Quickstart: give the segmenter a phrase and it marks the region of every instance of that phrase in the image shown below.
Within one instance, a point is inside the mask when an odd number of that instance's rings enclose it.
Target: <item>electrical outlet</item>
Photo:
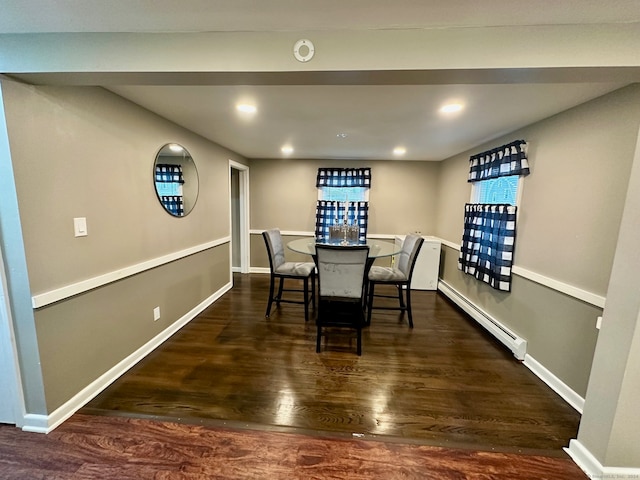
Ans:
[[[160,307],[156,307],[153,309],[153,313],[154,321],[156,321],[160,319]]]
[[[601,328],[602,322],[602,316],[598,316],[596,322],[596,328],[599,329]]]

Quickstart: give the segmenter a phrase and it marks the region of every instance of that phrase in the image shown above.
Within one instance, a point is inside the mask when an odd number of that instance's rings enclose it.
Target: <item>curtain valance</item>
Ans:
[[[181,165],[165,164],[157,164],[155,171],[155,181],[161,183],[177,183],[184,184],[184,182]]]
[[[468,182],[472,182],[505,176],[518,175],[529,175],[529,167],[526,152],[526,142],[523,140],[518,140],[502,146],[470,157],[470,169]]]
[[[319,168],[317,175],[316,188],[327,187],[362,187],[369,188],[371,185],[371,168]]]

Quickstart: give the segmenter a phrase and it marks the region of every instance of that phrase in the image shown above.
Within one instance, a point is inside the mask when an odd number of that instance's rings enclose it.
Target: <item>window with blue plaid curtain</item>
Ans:
[[[350,201],[345,196],[345,201],[318,199],[316,207],[316,224],[315,233],[316,239],[321,241],[329,239],[329,229],[330,225],[345,224],[358,226],[358,242],[366,242],[369,202],[360,200]],[[317,176],[316,187],[323,190],[329,187],[352,191],[363,188],[368,189],[371,183],[371,168],[319,168]]]
[[[459,269],[501,291],[510,291],[516,229],[517,206],[509,204],[469,203],[465,207],[463,236],[458,263]],[[529,168],[526,153],[526,142],[522,139],[476,155],[470,157],[469,183],[505,177],[529,175]]]

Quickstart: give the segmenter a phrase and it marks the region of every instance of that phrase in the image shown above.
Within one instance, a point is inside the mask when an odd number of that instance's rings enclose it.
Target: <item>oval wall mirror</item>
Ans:
[[[197,200],[199,188],[198,175],[194,160],[184,147],[174,142],[163,146],[157,153],[154,165],[154,172],[155,188],[158,199],[166,211],[173,216],[180,217],[186,216],[193,208]]]

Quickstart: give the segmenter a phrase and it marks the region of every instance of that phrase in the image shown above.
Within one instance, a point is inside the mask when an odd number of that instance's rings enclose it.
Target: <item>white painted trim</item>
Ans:
[[[231,241],[230,235],[222,238],[159,257],[91,278],[46,292],[32,296],[32,307],[36,309],[85,292],[142,272],[203,251],[222,245]]]
[[[440,238],[440,242],[444,245],[459,252],[461,247],[460,246],[460,245],[450,241]]]
[[[314,237],[316,233],[307,231],[288,231],[282,230],[280,235],[287,236]],[[389,234],[372,234],[368,233],[367,238],[383,239],[394,240],[397,235]],[[261,235],[264,230],[260,229],[251,229],[249,234],[256,235]]]
[[[438,283],[438,290],[440,291],[455,303],[502,343],[509,348],[517,359],[524,360],[526,355],[527,343],[526,339],[520,337],[486,312],[479,308],[468,298],[441,279]]]
[[[250,273],[265,274],[270,274],[270,268],[266,267],[253,267],[250,269]]]
[[[527,279],[580,300],[600,308],[604,309],[606,298],[600,295],[593,293],[563,282],[556,280],[515,265],[511,268],[513,273]]]
[[[250,190],[249,167],[241,163],[229,159],[229,167],[239,171],[239,195],[240,249],[240,273],[248,273],[250,268]],[[231,173],[229,180],[231,183]]]
[[[564,449],[565,451],[572,459],[585,473],[589,478],[601,480],[614,479],[633,479],[637,480],[640,476],[640,468],[607,467],[602,465],[584,445],[578,439],[574,439],[570,441],[569,447]]]
[[[25,414],[23,430],[40,433],[49,433],[96,396],[170,337],[232,288],[232,284],[228,283],[196,306],[175,322],[138,349],[88,385],[69,400],[49,415]]]
[[[314,237],[315,233],[314,232],[304,231],[291,231],[281,230],[281,235],[286,236],[295,236],[310,237]],[[267,230],[259,229],[252,229],[251,231],[250,229],[250,234],[256,235],[260,235]]]
[[[549,370],[541,364],[530,355],[526,353],[524,361],[524,365],[530,369],[533,373],[543,381],[577,411],[582,415],[584,406],[585,400]]]
[[[516,265],[512,266],[512,273],[519,276],[557,291],[600,308],[604,308],[606,299],[605,297],[557,280],[553,279]],[[441,244],[460,252],[460,245],[454,243],[440,238]]]

